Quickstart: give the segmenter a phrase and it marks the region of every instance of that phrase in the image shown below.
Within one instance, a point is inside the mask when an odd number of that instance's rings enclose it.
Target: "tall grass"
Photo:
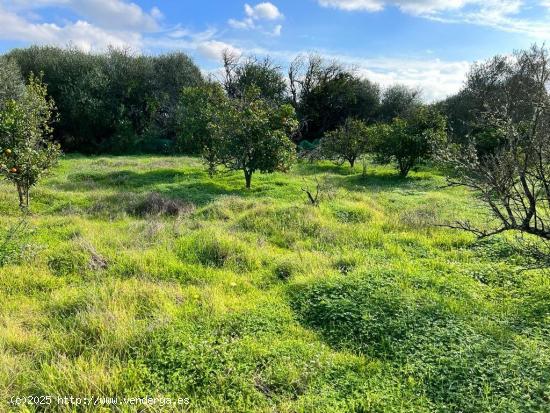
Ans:
[[[369,165],[367,177],[327,163],[297,165],[291,173],[259,176],[250,192],[244,189],[240,174],[225,173],[210,179],[197,159],[182,157],[68,157],[37,191],[25,238],[11,246],[13,251],[33,251],[29,254],[7,254],[0,267],[0,411],[99,411],[93,406],[10,406],[11,396],[189,397],[191,403],[184,409],[201,412],[368,412],[547,412],[550,401],[550,280],[537,270],[521,271],[523,262],[504,237],[480,244],[468,235],[433,225],[446,220],[464,218],[483,224],[486,219],[471,194],[456,188],[441,190],[444,179],[435,170],[421,170],[402,180],[389,169]],[[319,173],[334,193],[317,207],[309,206],[300,188]],[[6,185],[0,193],[3,234],[19,222],[16,199]],[[166,407],[118,406],[119,411],[168,411]]]

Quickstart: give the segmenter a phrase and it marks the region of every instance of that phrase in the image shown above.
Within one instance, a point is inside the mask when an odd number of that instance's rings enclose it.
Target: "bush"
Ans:
[[[56,164],[61,153],[58,145],[50,140],[52,129],[50,124],[53,119],[54,103],[47,98],[46,86],[37,78],[31,75],[22,97],[18,100],[8,100],[0,110],[0,173],[7,180],[14,184],[18,192],[20,209],[29,209],[30,198],[29,193],[30,189],[37,184],[40,178],[44,175]]]
[[[347,118],[343,125],[332,131],[326,133],[321,141],[321,154],[325,157],[339,163],[349,162],[351,168],[353,169],[357,159],[367,151],[368,147],[368,129],[366,125],[363,121],[351,118]]]

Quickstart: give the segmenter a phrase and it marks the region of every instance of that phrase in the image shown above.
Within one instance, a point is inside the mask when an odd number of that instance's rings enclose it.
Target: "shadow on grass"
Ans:
[[[323,162],[323,163],[315,162],[317,163],[299,162],[296,167],[295,170],[298,175],[306,175],[327,174],[331,174],[343,176],[347,176],[355,174],[359,169],[357,166],[353,171],[348,164],[339,165],[332,163]]]
[[[125,170],[103,173],[75,173],[68,176],[68,182],[58,185],[59,190],[72,191],[92,190],[100,188],[141,189],[145,189],[157,186],[163,184],[170,184],[187,180],[195,181],[206,175],[200,172],[185,172],[174,169],[159,169],[141,173]]]

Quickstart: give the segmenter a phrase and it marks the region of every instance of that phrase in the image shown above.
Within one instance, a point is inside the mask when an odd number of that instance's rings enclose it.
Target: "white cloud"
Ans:
[[[145,12],[140,6],[134,3],[123,0],[11,0],[7,0],[3,2],[8,10],[14,12],[27,9],[38,9],[50,6],[58,7],[72,10],[75,13],[98,27],[119,31],[124,30],[149,31],[156,31],[159,27],[158,20],[162,19],[162,13],[158,8],[154,7],[150,13]]]
[[[199,43],[196,47],[196,49],[202,56],[212,60],[220,61],[223,53],[226,51],[236,55],[241,55],[242,51],[239,49],[228,43],[216,40],[212,40]]]
[[[255,27],[254,21],[250,18],[246,18],[242,20],[230,19],[228,20],[228,24],[232,27],[236,29],[249,29]]]
[[[275,36],[279,36],[281,35],[283,26],[281,25],[276,25],[272,32],[272,35]]]
[[[458,92],[463,84],[470,66],[468,61],[443,61],[439,59],[429,59],[379,58],[377,59],[349,59],[348,61],[355,66],[358,74],[380,84],[385,87],[398,83],[422,90],[423,100],[430,102],[439,100]]]
[[[468,4],[481,3],[481,0],[318,0],[319,4],[324,7],[331,7],[349,11],[363,11],[374,12],[383,10],[386,6],[395,6],[406,12],[413,14],[421,14],[438,12],[448,10],[457,10],[462,8]]]
[[[275,5],[269,2],[258,3],[256,6],[250,6],[249,4],[245,4],[245,12],[247,16],[255,20],[263,20],[261,19],[270,20],[276,20],[282,18],[283,16],[282,14]]]
[[[0,39],[7,39],[21,41],[26,41],[34,43],[64,46],[71,44],[85,51],[98,50],[103,50],[110,46],[121,47],[130,47],[134,49],[140,49],[142,42],[142,37],[139,33],[123,31],[111,31],[103,29],[87,22],[80,20],[61,26],[51,23],[34,23],[19,16],[0,7]]]
[[[504,31],[526,34],[533,38],[542,39],[550,39],[550,21],[547,15],[536,18],[519,18],[520,13],[528,7],[533,7],[533,4],[529,4],[522,0],[317,0],[322,7],[330,7],[352,12],[354,11],[379,12],[388,7],[396,7],[405,13],[447,23],[465,23],[485,26]],[[537,0],[540,7],[550,6],[550,0]]]
[[[258,24],[263,21],[270,22],[284,18],[284,16],[275,5],[269,2],[264,2],[253,6],[245,4],[244,9],[246,17],[241,20],[233,19],[229,19],[228,23],[232,28],[239,29],[262,29],[262,24]],[[282,25],[278,24],[271,29],[269,34],[277,36],[280,35],[282,29]]]

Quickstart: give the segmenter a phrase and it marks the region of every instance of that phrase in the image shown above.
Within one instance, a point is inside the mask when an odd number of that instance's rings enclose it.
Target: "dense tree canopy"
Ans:
[[[9,59],[5,57],[0,57],[0,109],[10,100],[18,100],[23,96],[25,87],[24,82],[19,67],[13,59]]]
[[[100,152],[160,151],[172,142],[176,134],[176,122],[177,104],[182,89],[187,86],[194,86],[203,83],[200,71],[187,56],[179,53],[157,56],[135,56],[126,51],[114,49],[105,54],[88,54],[75,49],[62,49],[54,47],[32,47],[14,50],[7,55],[18,63],[25,78],[31,73],[42,73],[50,95],[56,103],[60,119],[55,131],[55,136],[66,150],[89,153]]]
[[[219,137],[209,125],[215,119],[220,107],[227,106],[227,97],[221,85],[216,83],[206,83],[199,87],[189,87],[184,89],[182,93],[179,116],[178,135],[176,141],[176,150],[179,152],[197,154],[201,155],[209,167],[209,171],[212,175],[219,162],[217,149],[219,145],[214,141]]]
[[[313,55],[308,58],[298,57],[291,65],[289,71],[289,79],[291,99],[300,120],[300,131],[299,140],[304,139],[311,141],[320,138],[327,132],[335,129],[344,123],[347,118],[352,117],[369,122],[375,120],[378,109],[380,98],[380,90],[379,86],[365,79],[360,78],[337,62],[327,61],[317,56]]]
[[[403,85],[398,84],[389,87],[385,89],[382,95],[379,111],[379,118],[381,121],[390,122],[396,117],[405,118],[409,117],[415,109],[421,105],[420,94],[419,90],[409,88]]]
[[[282,103],[286,100],[287,86],[286,82],[280,67],[275,64],[270,58],[259,59],[254,57],[242,58],[226,51],[222,55],[224,66],[224,74],[222,83],[228,96],[232,98],[239,98],[243,97],[247,90],[253,87],[258,88],[261,98],[276,103]]]
[[[325,134],[321,141],[321,152],[323,156],[339,163],[348,162],[353,169],[356,160],[368,150],[368,129],[366,124],[360,120],[352,118],[348,118],[344,123],[336,129]]]

